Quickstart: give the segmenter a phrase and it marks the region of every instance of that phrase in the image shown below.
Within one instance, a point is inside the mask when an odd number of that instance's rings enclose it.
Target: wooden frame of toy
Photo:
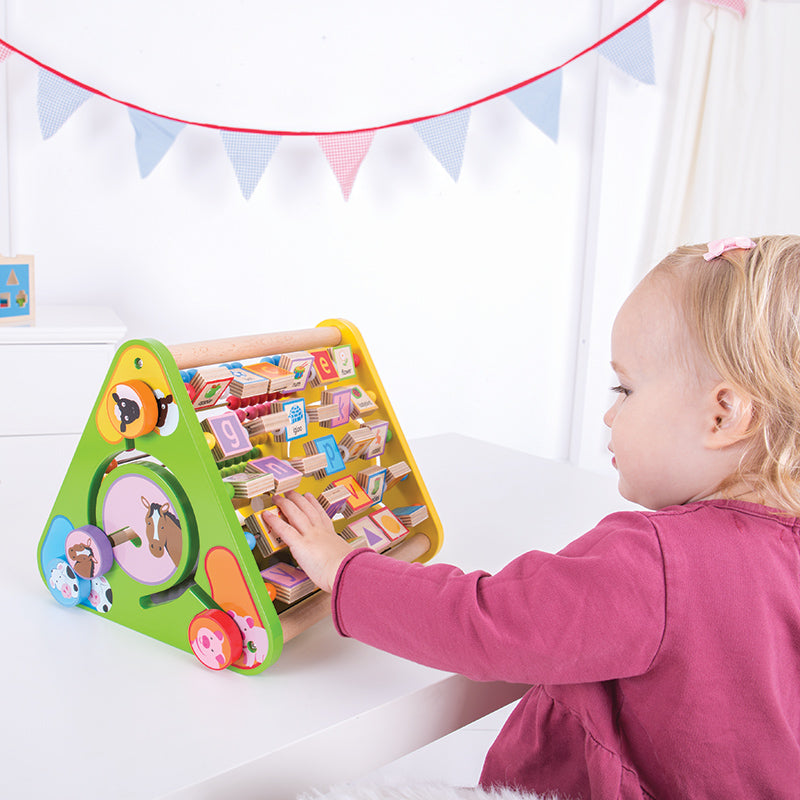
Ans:
[[[83,608],[194,654],[206,667],[256,674],[278,660],[283,644],[329,613],[329,600],[298,568],[285,544],[271,534],[261,515],[275,512],[272,495],[292,490],[315,493],[345,540],[409,561],[428,561],[441,548],[442,527],[359,331],[345,320],[328,320],[308,330],[215,340],[168,347],[152,339],[128,341],[117,350],[38,545],[38,564],[43,581],[59,604]]]

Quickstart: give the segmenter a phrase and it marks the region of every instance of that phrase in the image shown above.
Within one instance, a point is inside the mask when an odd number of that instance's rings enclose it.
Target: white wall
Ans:
[[[650,161],[653,145],[643,138],[631,164],[628,151],[615,151],[616,168],[604,164],[618,93],[650,106],[659,89],[639,86],[592,54],[564,70],[560,141],[555,145],[502,97],[473,110],[460,181],[454,183],[409,127],[378,131],[347,203],[317,144],[310,138],[284,137],[251,201],[243,200],[216,131],[187,127],[148,179],[139,178],[131,126],[124,106],[93,97],[48,141],[41,140],[36,111],[37,68],[17,56],[6,62],[9,154],[8,209],[0,209],[0,250],[36,255],[38,303],[110,304],[127,324],[130,334],[174,342],[311,326],[333,315],[351,319],[362,331],[408,437],[455,431],[555,458],[573,457],[604,470],[595,448],[569,443],[575,431],[585,438],[583,404],[574,399],[587,385],[586,343],[598,330],[592,275],[609,254],[599,205],[611,186],[623,185],[637,197],[610,226],[625,231],[639,225],[644,182],[638,160]],[[167,115],[223,125],[285,130],[345,130],[445,111],[515,84],[562,62],[643,8],[642,0],[573,0],[568,9],[530,0],[467,1],[423,0],[392,6],[359,0],[286,4],[267,0],[109,3],[98,0],[5,0],[5,39],[55,69],[115,97]],[[631,282],[635,247],[624,250],[621,285]],[[602,437],[601,423],[593,419],[589,428]],[[654,27],[657,51],[665,37]],[[604,267],[603,281],[617,279]]]
[[[656,86],[646,86],[622,75],[606,62],[599,65],[598,115],[593,162],[596,175],[590,224],[594,227],[588,252],[579,338],[574,414],[571,431],[570,461],[598,472],[611,472],[607,429],[601,424],[602,415],[614,400],[609,388],[617,382],[610,366],[610,336],[615,315],[630,290],[653,265],[651,238],[655,218],[663,212],[656,199],[663,172],[667,120],[674,107],[683,26],[690,1],[662,4],[649,15],[654,44]]]

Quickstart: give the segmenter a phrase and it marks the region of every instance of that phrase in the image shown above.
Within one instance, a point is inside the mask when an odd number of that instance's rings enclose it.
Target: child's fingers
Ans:
[[[275,496],[273,500],[290,525],[301,530],[309,526],[310,520],[308,515],[296,501],[299,496],[295,493],[289,493],[285,496]]]
[[[302,495],[293,490],[288,492],[283,496],[288,501],[311,520],[315,516],[313,512],[313,504],[310,499],[314,497],[309,493]]]
[[[315,584],[326,591],[331,591],[334,577],[342,560],[350,551],[349,545],[337,536],[331,520],[314,496],[310,493],[302,496],[295,492],[289,492],[284,496],[274,496],[274,502],[282,516],[272,512],[262,512],[262,518],[267,526],[289,546],[298,564]]]
[[[271,530],[282,539],[288,543],[294,542],[301,534],[291,525],[276,514],[268,511],[262,511],[262,519]]]
[[[309,519],[327,524],[330,520],[330,518],[316,497],[312,493],[308,492],[301,497],[305,502],[303,507],[309,518]]]
[[[317,524],[327,524],[330,519],[315,496],[311,493],[305,493],[303,496],[296,492],[292,491],[287,493],[285,497],[299,512],[303,514],[312,525]]]
[[[274,502],[287,522],[303,536],[310,534],[313,530],[322,530],[330,525],[330,519],[311,493],[302,496],[295,492],[289,492],[284,496],[274,496]]]

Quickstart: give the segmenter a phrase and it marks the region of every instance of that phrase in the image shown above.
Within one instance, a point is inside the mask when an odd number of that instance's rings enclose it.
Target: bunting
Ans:
[[[562,71],[558,70],[536,81],[508,94],[509,98],[528,120],[535,125],[555,143],[558,139],[560,108],[562,85]]]
[[[154,115],[130,107],[129,114],[135,133],[135,149],[141,177],[146,178],[157,165],[172,145],[175,139],[186,123],[180,121]]]
[[[745,16],[746,8],[744,0],[706,0],[704,1],[712,5],[729,9],[733,11],[743,18]]]
[[[356,176],[374,137],[375,130],[333,135],[321,135],[316,137],[319,144],[331,167],[339,183],[345,199],[349,199]]]
[[[220,134],[228,157],[233,167],[241,192],[245,199],[249,200],[252,195],[281,140],[280,136],[265,134],[250,133],[226,130],[221,130]]]
[[[288,136],[314,136],[338,183],[347,202],[377,131],[403,126],[412,128],[433,157],[456,182],[461,174],[472,108],[504,96],[535,126],[555,144],[558,140],[564,69],[573,62],[594,51],[638,82],[648,85],[655,84],[654,56],[649,13],[666,0],[656,0],[640,13],[606,36],[559,65],[516,85],[448,111],[360,130],[311,132],[245,129],[179,119],[159,114],[110,96],[65,75],[0,39],[0,63],[17,54],[38,67],[37,107],[43,139],[51,138],[90,97],[98,97],[126,107],[134,133],[134,147],[140,175],[146,179],[168,152],[185,126],[203,127],[217,130],[243,197],[248,201],[260,182],[281,140]],[[702,0],[716,6],[722,6],[744,15],[744,0]]]
[[[651,85],[655,84],[655,76],[652,39],[648,17],[644,17],[626,28],[614,37],[599,45],[599,51],[601,55],[638,81]]]
[[[90,92],[45,70],[40,70],[38,76],[37,99],[37,107],[41,133],[44,139],[48,139],[57,132],[67,119],[91,96]]]
[[[470,116],[472,108],[466,108],[445,115],[413,123],[413,127],[419,136],[431,152],[445,169],[454,181],[458,180],[460,174]]]

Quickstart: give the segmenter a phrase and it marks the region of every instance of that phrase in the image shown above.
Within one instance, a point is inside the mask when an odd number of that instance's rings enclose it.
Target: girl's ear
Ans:
[[[753,419],[753,407],[751,399],[746,395],[728,383],[721,383],[714,387],[709,396],[709,410],[708,429],[706,435],[706,446],[710,449],[722,449],[737,444],[750,436],[750,426]]]

